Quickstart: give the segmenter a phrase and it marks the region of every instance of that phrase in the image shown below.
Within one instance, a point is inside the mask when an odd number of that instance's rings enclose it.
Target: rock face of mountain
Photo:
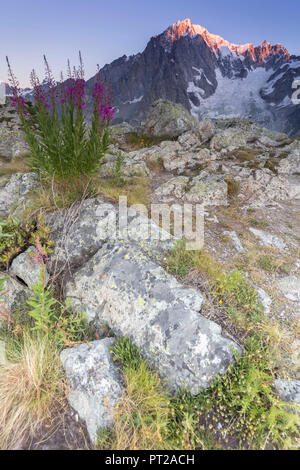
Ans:
[[[295,91],[292,86],[296,78],[300,76],[300,57],[293,56],[280,44],[272,45],[265,41],[257,47],[251,44],[239,45],[233,44],[216,35],[209,33],[203,26],[193,25],[189,19],[174,24],[161,34],[151,38],[145,50],[141,53],[130,57],[124,56],[103,67],[101,71],[103,77],[111,84],[117,113],[116,122],[128,121],[135,124],[143,121],[153,101],[161,98],[182,104],[195,117],[200,120],[207,118],[216,119],[242,117],[254,119],[268,128],[290,134],[297,134],[300,129],[300,105],[293,102],[292,96]],[[95,76],[87,82],[88,90],[88,109],[91,109],[91,91],[95,80]]]

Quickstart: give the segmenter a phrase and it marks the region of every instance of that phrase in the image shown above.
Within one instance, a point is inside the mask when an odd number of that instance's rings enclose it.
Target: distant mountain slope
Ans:
[[[126,121],[137,123],[144,120],[147,112],[153,101],[159,98],[164,98],[182,104],[196,117],[200,120],[207,117],[216,119],[236,116],[252,118],[269,128],[295,135],[300,129],[300,105],[293,104],[291,97],[293,92],[292,85],[295,78],[300,76],[300,57],[293,56],[280,44],[272,45],[265,41],[259,47],[251,44],[239,45],[233,44],[218,36],[210,33],[201,26],[192,24],[189,19],[175,23],[160,35],[152,37],[143,52],[130,57],[124,56],[103,67],[101,71],[103,77],[111,83],[114,97],[114,104],[117,108],[116,122]],[[91,91],[95,81],[95,76],[87,81],[88,93],[88,108],[91,112]]]

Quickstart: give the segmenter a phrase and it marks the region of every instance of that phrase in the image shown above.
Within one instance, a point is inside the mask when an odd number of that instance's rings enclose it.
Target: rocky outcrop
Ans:
[[[10,178],[6,178],[2,179],[2,185],[0,179],[0,216],[2,217],[7,216],[12,209],[16,206],[19,212],[26,207],[30,202],[28,199],[28,195],[34,188],[38,186],[35,173],[16,173]]]
[[[177,137],[185,132],[197,127],[198,123],[197,122],[182,105],[173,103],[166,100],[160,99],[153,103],[146,120],[145,127],[147,134],[154,136],[163,137],[161,136]]]
[[[191,203],[203,204],[207,206],[216,205],[227,205],[227,184],[222,175],[212,174],[202,170],[198,176],[191,178],[183,176],[172,178],[161,186],[156,189],[155,194],[164,202],[170,202],[173,200],[180,199],[183,201]]]
[[[15,109],[7,99],[6,104],[0,105],[0,157],[6,160],[10,160],[28,155],[28,147],[26,147],[24,133],[20,129],[20,121]]]
[[[123,388],[121,375],[113,361],[111,353],[111,349],[115,340],[111,338],[107,338],[100,341],[95,341],[61,351],[61,361],[66,374],[68,385],[70,389],[68,396],[68,400],[73,409],[77,411],[79,417],[85,421],[92,442],[96,443],[98,431],[112,425],[115,407],[121,396]]]
[[[231,129],[227,129],[229,130],[222,131],[217,135],[212,138],[210,145],[211,149],[218,151],[225,149],[233,150],[240,147],[244,147],[246,144],[246,139],[242,132],[238,132],[237,130]]]
[[[216,375],[225,373],[228,366],[234,359],[232,349],[240,350],[238,346],[221,335],[221,328],[215,323],[203,317],[200,313],[204,302],[202,295],[195,290],[184,287],[146,256],[137,246],[120,244],[106,244],[81,268],[75,273],[73,281],[67,282],[66,295],[75,310],[85,311],[88,319],[101,328],[107,324],[117,336],[128,336],[139,347],[146,358],[156,367],[170,388],[174,390],[185,387],[195,394],[208,386]]]

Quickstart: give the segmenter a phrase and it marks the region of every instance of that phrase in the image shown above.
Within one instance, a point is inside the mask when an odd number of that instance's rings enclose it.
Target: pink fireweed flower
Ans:
[[[99,106],[98,111],[100,119],[105,120],[109,120],[113,119],[114,115],[114,109],[110,106],[108,106],[103,103],[102,102]]]
[[[36,103],[41,105],[48,109],[50,108],[50,106],[47,101],[43,88],[36,74],[35,70],[32,70],[31,74],[30,75],[30,80],[32,87],[34,91],[34,99]]]
[[[39,236],[37,236],[36,243],[36,253],[34,257],[34,263],[36,264],[40,264],[44,265],[45,262],[50,260],[49,259],[47,256],[47,251],[42,246],[40,242]]]

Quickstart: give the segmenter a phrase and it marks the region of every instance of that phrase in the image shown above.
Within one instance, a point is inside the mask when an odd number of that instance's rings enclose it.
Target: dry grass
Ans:
[[[0,167],[0,176],[10,176],[16,173],[25,173],[30,171],[30,167],[28,165],[28,159],[26,158],[19,158],[9,161],[6,159],[0,159],[0,164],[3,163]]]
[[[52,407],[62,399],[64,394],[64,385],[58,350],[49,341],[47,337],[33,337],[24,333],[24,343],[20,350],[16,349],[12,350],[7,363],[0,367],[0,449],[13,449],[16,445],[21,443],[24,439],[32,437],[50,416]]]
[[[54,183],[56,182],[45,183],[30,194],[30,199],[31,203],[27,210],[25,215],[29,217],[41,212],[51,212],[71,207],[73,204],[98,195],[102,195],[114,202],[118,202],[120,196],[127,196],[128,205],[138,204],[149,205],[149,180],[145,177],[133,177],[118,181],[114,178],[103,178],[95,177],[88,179],[82,179],[79,181],[74,181],[62,183]]]
[[[256,158],[260,153],[260,151],[253,149],[240,149],[234,151],[229,154],[229,158],[235,158],[242,162],[251,161],[256,159]]]
[[[70,207],[75,203],[94,196],[98,194],[96,187],[95,180],[90,178],[82,178],[77,181],[73,180],[69,182],[59,183],[54,181],[50,182],[45,182],[36,189],[31,192],[29,196],[30,202],[30,206],[25,210],[24,215],[25,216],[31,217],[41,212],[48,213]]]
[[[106,179],[102,179],[98,180],[97,192],[103,195],[114,202],[118,202],[120,196],[127,196],[127,201],[130,206],[134,204],[142,204],[148,207],[149,203],[149,182],[148,178],[144,177],[134,177],[126,179],[118,185],[114,178]]]

